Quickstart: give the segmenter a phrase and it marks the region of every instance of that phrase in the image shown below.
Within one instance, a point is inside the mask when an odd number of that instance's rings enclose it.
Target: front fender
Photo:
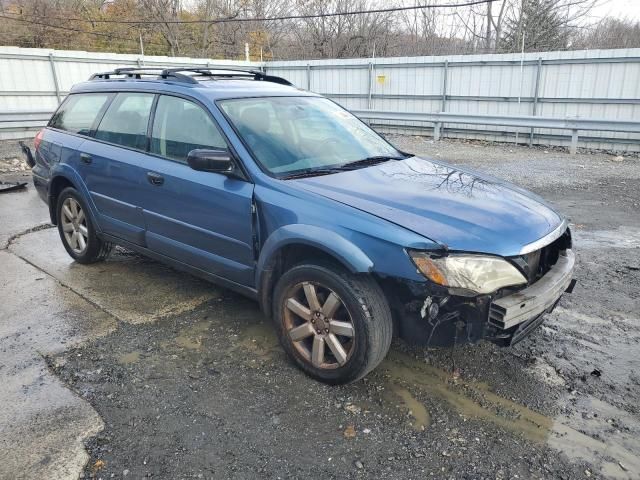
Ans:
[[[256,285],[260,285],[260,280],[265,269],[268,265],[269,261],[278,250],[287,245],[294,244],[301,244],[311,246],[324,251],[328,254],[335,257],[353,273],[372,271],[374,265],[371,259],[357,246],[336,232],[312,225],[297,224],[280,227],[269,236],[261,250],[256,271]]]
[[[301,224],[292,224],[278,228],[268,237],[261,250],[256,269],[255,281],[258,287],[260,304],[263,311],[269,318],[271,314],[271,302],[269,286],[272,280],[273,265],[271,261],[279,250],[285,246],[294,244],[311,246],[319,249],[337,259],[353,273],[366,272],[372,271],[374,265],[371,259],[357,246],[336,232],[317,226]]]

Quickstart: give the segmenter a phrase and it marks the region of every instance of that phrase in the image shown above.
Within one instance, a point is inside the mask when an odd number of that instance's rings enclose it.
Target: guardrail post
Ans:
[[[367,103],[367,107],[368,109],[372,109],[372,99],[373,81],[372,76],[373,78],[373,66],[372,62],[369,62],[368,67],[368,77],[367,94],[368,98]]]
[[[437,122],[434,124],[433,137],[434,141],[438,141],[440,140],[441,132],[441,122]]]
[[[54,83],[55,93],[57,98],[58,104],[60,104],[62,100],[61,101],[61,96],[58,79],[54,60],[53,53],[49,53],[49,61],[51,69],[53,79]]]
[[[537,108],[539,96],[539,89],[540,77],[542,65],[542,59],[543,58],[539,57],[537,63],[535,75],[536,75],[535,81],[534,94],[534,99],[533,104],[532,115],[535,116],[537,115]],[[531,127],[530,131],[529,146],[531,147],[533,144],[534,131],[534,127]]]
[[[441,104],[441,111],[442,113],[446,112],[447,91],[448,75],[448,61],[449,60],[445,59],[443,69],[442,95]],[[441,133],[441,124],[437,123],[434,129],[434,140],[439,140]]]
[[[307,64],[307,69],[306,67],[307,75],[307,90],[310,91],[311,89],[311,65],[309,64]]]
[[[578,131],[577,129],[573,129],[572,131],[570,149],[570,154],[574,155],[575,154],[577,153],[578,139]]]
[[[441,112],[446,112],[447,89],[448,73],[448,60],[445,60],[443,70],[442,94],[441,107]]]

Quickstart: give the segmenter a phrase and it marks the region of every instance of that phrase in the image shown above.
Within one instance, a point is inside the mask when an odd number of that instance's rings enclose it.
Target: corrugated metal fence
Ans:
[[[181,58],[57,51],[0,47],[0,138],[25,136],[25,128],[33,129],[38,112],[45,116],[51,112],[73,84],[86,79],[93,73],[121,66],[192,65],[262,67],[268,72],[287,78],[300,87],[326,95],[352,110],[373,110],[389,112],[445,112],[467,115],[537,116],[542,117],[640,121],[640,49],[604,50],[517,54],[452,56],[274,62],[263,63]],[[445,123],[441,127],[442,136],[514,141],[535,143],[569,145],[572,131],[537,128]],[[640,151],[640,138],[634,133],[592,131],[580,138],[580,147],[611,149],[622,151]],[[432,124],[414,120],[371,120],[379,129],[418,134],[432,134]]]
[[[545,117],[640,121],[640,49],[624,49],[516,54],[450,56],[444,57],[415,57],[295,62],[274,62],[266,65],[268,72],[286,77],[297,85],[326,95],[352,110],[371,110],[391,112],[444,112],[473,115],[534,116]],[[511,128],[462,124],[443,124],[442,136],[514,141],[516,131],[519,142],[569,145],[572,131],[537,128]],[[640,151],[640,137],[636,134],[594,131],[580,137],[580,147]],[[395,121],[374,121],[381,129],[412,133],[431,132],[432,124]]]
[[[181,66],[194,65],[228,67],[260,68],[262,64],[258,62],[245,62],[179,57],[137,56],[139,55],[36,49],[26,49],[14,47],[0,47],[0,139],[23,138],[31,136],[34,129],[44,125],[52,113],[74,84],[87,80],[93,73],[112,70],[118,67],[135,66]]]

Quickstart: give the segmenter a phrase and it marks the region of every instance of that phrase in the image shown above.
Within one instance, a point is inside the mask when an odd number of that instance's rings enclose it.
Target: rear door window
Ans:
[[[185,162],[189,152],[194,149],[203,149],[224,150],[228,149],[227,143],[211,118],[203,108],[193,102],[177,97],[162,95],[158,101],[154,118],[151,143],[151,152],[166,157],[183,162]]]
[[[65,101],[56,112],[50,121],[49,126],[55,128],[66,131],[83,135],[89,135],[92,127],[102,109],[106,104],[113,94],[107,93],[93,93],[89,94],[70,94]]]
[[[147,128],[154,97],[154,94],[146,93],[123,93],[118,94],[107,110],[95,134],[95,138],[104,141],[131,148],[142,150],[146,150]]]

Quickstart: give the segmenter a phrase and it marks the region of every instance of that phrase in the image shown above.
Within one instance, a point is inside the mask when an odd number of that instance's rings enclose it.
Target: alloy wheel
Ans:
[[[79,203],[73,197],[69,197],[64,200],[61,211],[61,217],[62,229],[67,243],[74,253],[79,255],[83,254],[87,247],[88,243],[88,232],[85,213]]]
[[[341,299],[334,291],[318,283],[303,282],[293,286],[286,297],[283,310],[283,319],[288,338],[298,353],[315,367],[325,369],[334,369],[346,364],[354,349],[355,337],[355,331],[351,316]]]

